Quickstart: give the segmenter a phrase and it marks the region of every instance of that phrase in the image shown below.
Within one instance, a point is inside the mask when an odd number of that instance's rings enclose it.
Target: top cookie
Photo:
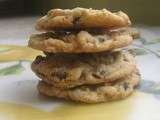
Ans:
[[[73,29],[81,29],[100,28],[116,28],[128,26],[131,24],[129,17],[123,12],[121,11],[114,13],[111,12],[105,9],[99,10],[90,9],[82,8],[76,8],[72,9],[53,9],[48,12],[47,15],[46,15],[38,20],[36,25],[36,29],[42,31],[48,31],[60,29],[68,29],[66,30]]]

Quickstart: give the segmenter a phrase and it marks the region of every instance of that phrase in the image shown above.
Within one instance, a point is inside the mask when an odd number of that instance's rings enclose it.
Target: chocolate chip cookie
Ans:
[[[47,52],[60,53],[58,52],[72,53],[97,52],[106,51],[118,48],[124,47],[132,43],[133,40],[135,36],[137,37],[139,33],[134,30],[134,32],[132,28],[123,28],[121,29],[108,30],[90,31],[80,31],[76,32],[71,31],[71,32],[66,31],[62,31],[50,32],[39,34],[35,34],[31,36],[29,42],[29,46],[35,49],[41,50]]]
[[[122,99],[127,97],[128,96],[133,92],[136,85],[138,85],[140,79],[140,75],[138,71],[135,71],[130,75],[123,78],[117,80],[117,81],[109,83],[104,83],[93,85],[85,85],[72,88],[65,90],[59,89],[51,85],[44,82],[45,81],[40,81],[38,85],[39,92],[43,94],[48,96],[52,96],[60,98],[68,99],[81,102],[88,103],[94,103],[105,102]]]
[[[47,57],[38,56],[32,64],[32,69],[36,74],[38,76],[46,82],[53,85],[54,86],[63,89],[69,88],[84,84],[95,84],[105,82],[115,81],[115,80],[125,76],[132,73],[135,69],[135,60],[133,56],[129,53],[125,51],[126,52],[118,51],[107,52],[88,54],[59,54],[51,54],[53,55],[48,54]]]
[[[72,9],[55,9],[51,10],[43,17],[38,20],[36,25],[36,29],[39,30],[51,31],[59,29],[82,29],[89,28],[93,29],[102,28],[115,28],[129,26],[131,23],[129,18],[125,13],[121,11],[113,13],[108,10],[104,9],[100,10],[89,9],[83,8],[76,8]]]

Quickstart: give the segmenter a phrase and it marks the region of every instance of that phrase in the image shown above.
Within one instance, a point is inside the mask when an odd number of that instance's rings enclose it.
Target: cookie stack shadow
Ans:
[[[125,98],[130,95],[138,84],[140,79],[140,75],[138,70],[136,66],[136,62],[134,56],[128,51],[123,48],[132,43],[134,39],[138,38],[139,34],[136,29],[130,27],[131,23],[129,17],[125,13],[121,12],[113,13],[105,9],[99,10],[88,9],[82,8],[75,8],[71,10],[69,9],[61,10],[63,9],[54,9],[49,11],[46,16],[43,17],[38,20],[36,25],[36,29],[40,31],[47,31],[40,34],[35,34],[31,35],[29,42],[29,46],[35,49],[40,50],[44,52],[44,56],[37,56],[31,66],[36,75],[42,80],[39,81],[38,88],[39,92],[47,96],[51,96],[76,101],[87,103],[93,103],[106,102]]]

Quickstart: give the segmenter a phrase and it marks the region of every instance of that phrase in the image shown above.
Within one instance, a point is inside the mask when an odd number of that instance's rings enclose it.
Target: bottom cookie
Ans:
[[[124,78],[120,79],[115,82],[99,84],[95,85],[86,85],[68,89],[64,90],[59,89],[52,86],[42,81],[39,82],[38,87],[39,92],[45,95],[50,96],[61,98],[68,99],[75,101],[77,101],[87,103],[95,103],[111,101],[115,100],[122,99],[128,96],[133,92],[136,85],[138,85],[138,84],[140,80],[140,76],[139,72],[136,71],[129,76],[127,76]]]

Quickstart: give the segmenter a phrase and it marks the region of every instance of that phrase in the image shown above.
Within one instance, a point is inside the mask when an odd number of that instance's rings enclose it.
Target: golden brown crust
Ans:
[[[93,28],[116,28],[128,26],[131,24],[129,17],[123,12],[121,11],[114,13],[111,12],[105,9],[99,10],[90,9],[82,8],[75,8],[73,9],[53,9],[48,12],[48,14],[41,18],[37,21],[36,29],[39,30],[43,30],[47,31],[59,29],[76,29]]]

